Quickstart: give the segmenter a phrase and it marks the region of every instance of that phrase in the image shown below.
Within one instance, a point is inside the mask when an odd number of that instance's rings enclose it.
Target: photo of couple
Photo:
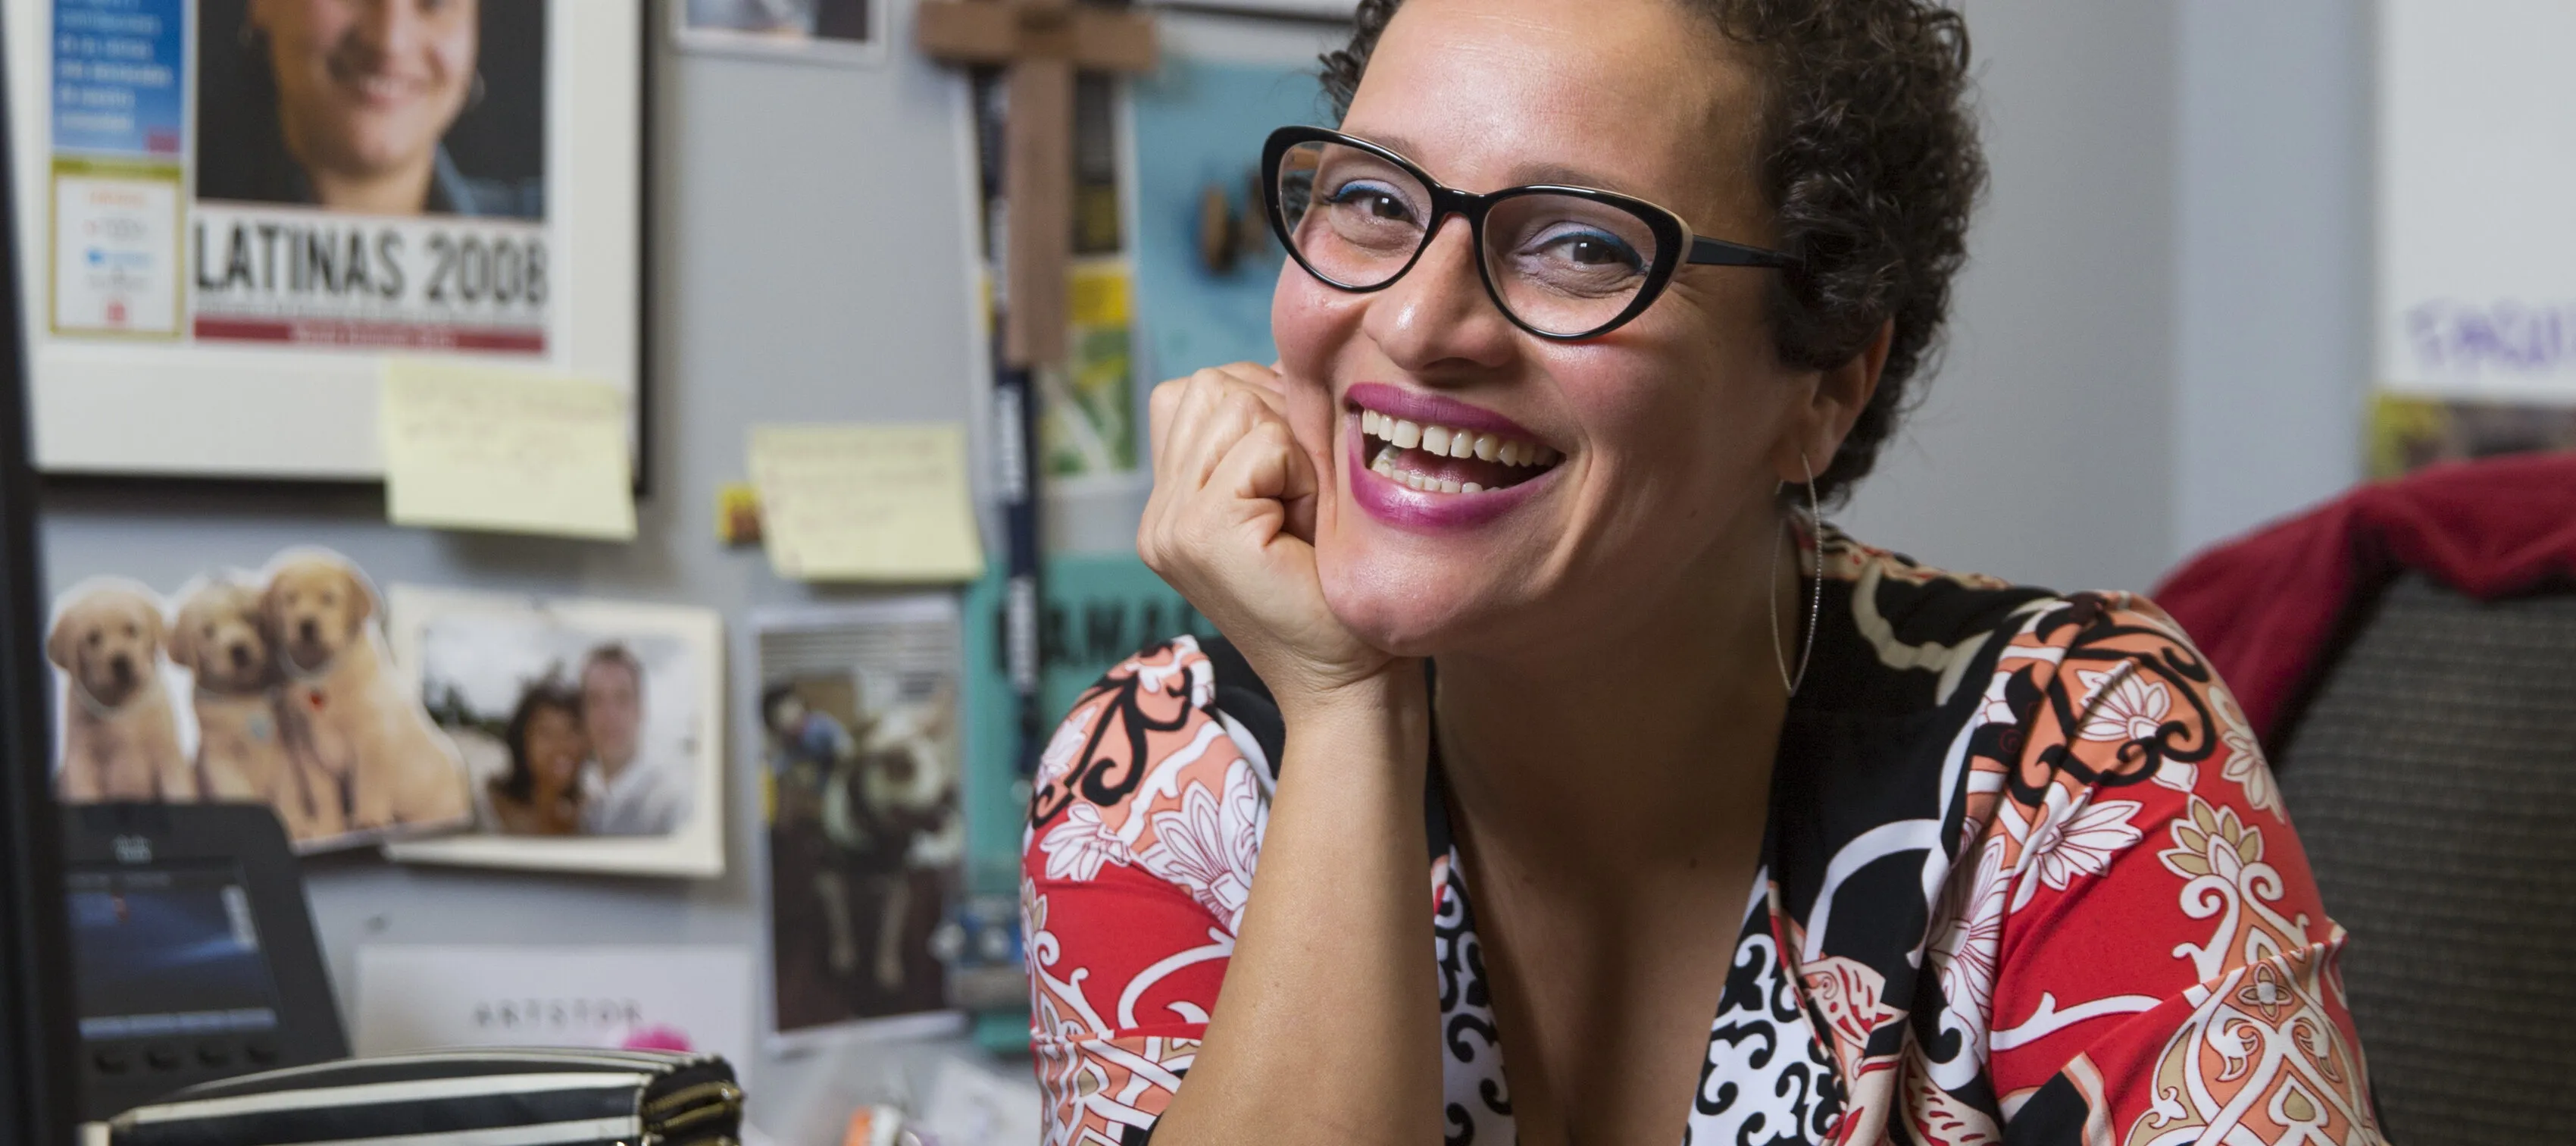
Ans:
[[[721,872],[718,747],[720,621],[707,610],[576,600],[547,600],[397,587],[391,596],[397,659],[413,673],[422,706],[455,743],[469,778],[476,826],[466,834],[396,850],[396,858],[494,865],[698,875]]]
[[[621,642],[591,647],[570,680],[551,674],[525,685],[498,738],[509,762],[505,770],[486,779],[476,797],[483,830],[510,835],[660,836],[673,832],[687,815],[690,803],[678,762],[648,757],[642,738],[644,667],[636,655]],[[461,695],[452,684],[443,697],[432,697],[459,707],[434,714],[464,743],[473,718],[462,707]]]

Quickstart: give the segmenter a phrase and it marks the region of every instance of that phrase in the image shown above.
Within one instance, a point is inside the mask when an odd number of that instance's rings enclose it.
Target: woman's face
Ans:
[[[1690,578],[1706,578],[1713,555],[1763,554],[1777,527],[1770,501],[1783,442],[1793,478],[1808,386],[1778,363],[1763,315],[1772,272],[1738,267],[1682,267],[1660,299],[1626,325],[1586,342],[1553,342],[1523,332],[1498,311],[1480,283],[1466,220],[1451,216],[1406,276],[1378,293],[1343,293],[1287,262],[1274,297],[1273,325],[1290,385],[1290,419],[1325,476],[1315,541],[1322,584],[1335,614],[1371,643],[1405,655],[1532,648],[1569,633],[1635,625]],[[1769,217],[1752,174],[1758,132],[1756,79],[1744,55],[1696,16],[1665,0],[1410,0],[1383,34],[1341,130],[1403,152],[1439,181],[1475,193],[1534,183],[1576,184],[1621,192],[1671,208],[1700,235],[1770,247]],[[1417,492],[1368,468],[1388,443],[1363,431],[1363,409],[1414,422],[1495,431],[1554,452],[1554,465],[1513,467],[1514,487],[1477,493]]]
[[[524,734],[526,755],[535,791],[551,797],[570,789],[587,754],[587,744],[576,715],[560,709],[546,706],[532,714]]]
[[[253,0],[249,20],[266,36],[279,93],[282,125],[291,147],[304,163],[352,177],[380,174],[423,162],[462,109],[477,68],[477,0]]]

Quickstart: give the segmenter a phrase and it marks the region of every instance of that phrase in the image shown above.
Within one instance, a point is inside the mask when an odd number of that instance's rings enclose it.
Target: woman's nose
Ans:
[[[1506,364],[1514,353],[1517,330],[1495,304],[1483,285],[1472,228],[1464,217],[1454,215],[1442,221],[1430,244],[1399,281],[1370,297],[1362,329],[1398,367],[1421,378],[1462,367],[1493,368]]]
[[[350,37],[356,44],[382,57],[400,55],[419,38],[424,17],[419,0],[364,0],[358,7],[358,14],[351,26]]]

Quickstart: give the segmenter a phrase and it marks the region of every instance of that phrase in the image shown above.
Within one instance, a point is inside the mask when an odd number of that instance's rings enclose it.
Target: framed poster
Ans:
[[[8,102],[15,159],[35,463],[45,472],[370,482],[383,476],[376,413],[383,365],[397,356],[431,355],[577,373],[606,381],[636,398],[635,448],[641,453],[641,370],[645,5],[489,0],[429,6],[334,0],[0,0],[11,33]]]

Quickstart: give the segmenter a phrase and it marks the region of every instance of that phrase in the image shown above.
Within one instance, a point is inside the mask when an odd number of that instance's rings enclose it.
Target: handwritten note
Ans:
[[[820,581],[934,582],[971,580],[981,575],[983,560],[969,497],[963,428],[954,424],[841,424],[797,426],[754,426],[750,433],[748,470],[760,496],[764,544],[774,569],[783,577]]]
[[[629,397],[603,381],[578,375],[441,362],[397,360],[384,373],[379,419],[385,460],[389,519],[401,525],[627,540],[636,535],[629,443]]]

